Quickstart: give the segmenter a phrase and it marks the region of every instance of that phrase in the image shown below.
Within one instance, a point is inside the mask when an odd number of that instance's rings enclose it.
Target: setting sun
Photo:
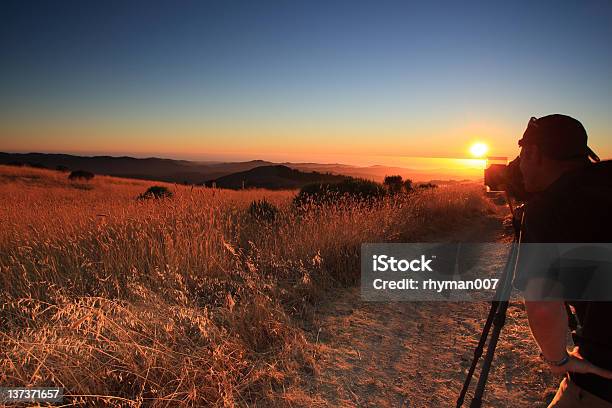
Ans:
[[[484,156],[487,152],[488,151],[488,147],[486,144],[482,143],[474,143],[470,148],[470,153],[475,157],[480,157]]]

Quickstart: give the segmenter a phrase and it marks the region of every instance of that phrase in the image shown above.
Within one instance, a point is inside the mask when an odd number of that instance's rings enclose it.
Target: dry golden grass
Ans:
[[[305,336],[317,298],[332,287],[358,281],[360,243],[427,239],[491,210],[478,185],[464,185],[436,189],[386,199],[372,206],[352,201],[324,209],[298,210],[290,204],[296,192],[244,191],[239,192],[167,185],[175,194],[170,200],[136,200],[136,196],[155,183],[98,176],[89,183],[71,183],[63,172],[0,166],[0,386],[64,386],[67,403],[85,406],[285,406],[295,380],[316,370],[311,346]],[[246,210],[251,202],[264,197],[281,210],[275,222],[255,221]]]

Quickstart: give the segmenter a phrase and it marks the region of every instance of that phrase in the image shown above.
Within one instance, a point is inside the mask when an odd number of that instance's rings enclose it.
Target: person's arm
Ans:
[[[564,303],[560,301],[529,301],[525,300],[525,305],[532,334],[541,350],[545,359],[551,361],[560,361],[567,355],[566,339],[569,330],[567,316]]]
[[[545,359],[549,361],[561,361],[568,353],[566,349],[567,345],[566,341],[569,330],[568,325],[568,317],[563,301],[541,301],[525,300],[525,305],[531,332]],[[551,371],[560,374],[567,372],[584,373],[592,373],[612,380],[612,372],[596,366],[586,360],[580,355],[578,346],[569,353],[569,358],[566,363],[560,366],[549,365]],[[526,299],[535,299],[528,295],[540,287],[539,279],[531,279],[527,286]]]

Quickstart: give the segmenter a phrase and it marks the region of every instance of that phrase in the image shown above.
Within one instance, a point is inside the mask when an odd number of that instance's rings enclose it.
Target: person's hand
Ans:
[[[525,211],[525,206],[526,205],[522,204],[515,207],[513,212],[512,225],[514,229],[516,235],[518,236],[519,231],[521,230],[523,215]]]
[[[597,375],[608,379],[612,379],[612,371],[596,366],[582,357],[579,352],[579,348],[575,347],[569,354],[569,361],[565,364],[559,367],[551,366],[551,371],[557,374],[565,374],[566,372],[583,373],[588,373]]]

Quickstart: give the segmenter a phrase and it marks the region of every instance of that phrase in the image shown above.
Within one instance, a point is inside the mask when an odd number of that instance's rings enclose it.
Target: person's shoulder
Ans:
[[[604,161],[586,166],[568,177],[568,182],[564,183],[561,187],[553,191],[557,202],[556,209],[565,216],[574,218],[584,216],[589,217],[594,215],[603,216],[609,212],[610,204],[612,204],[612,161]]]
[[[561,199],[553,194],[547,193],[543,193],[535,196],[526,203],[525,208],[523,235],[523,242],[555,242],[563,232],[562,227],[558,221],[557,215],[561,207],[565,205]]]
[[[568,174],[547,190],[533,196],[526,205],[525,214],[526,238],[525,242],[582,242],[586,240],[590,242],[599,242],[602,234],[609,236],[612,232],[612,188],[611,165],[609,161],[590,165],[578,171]]]

